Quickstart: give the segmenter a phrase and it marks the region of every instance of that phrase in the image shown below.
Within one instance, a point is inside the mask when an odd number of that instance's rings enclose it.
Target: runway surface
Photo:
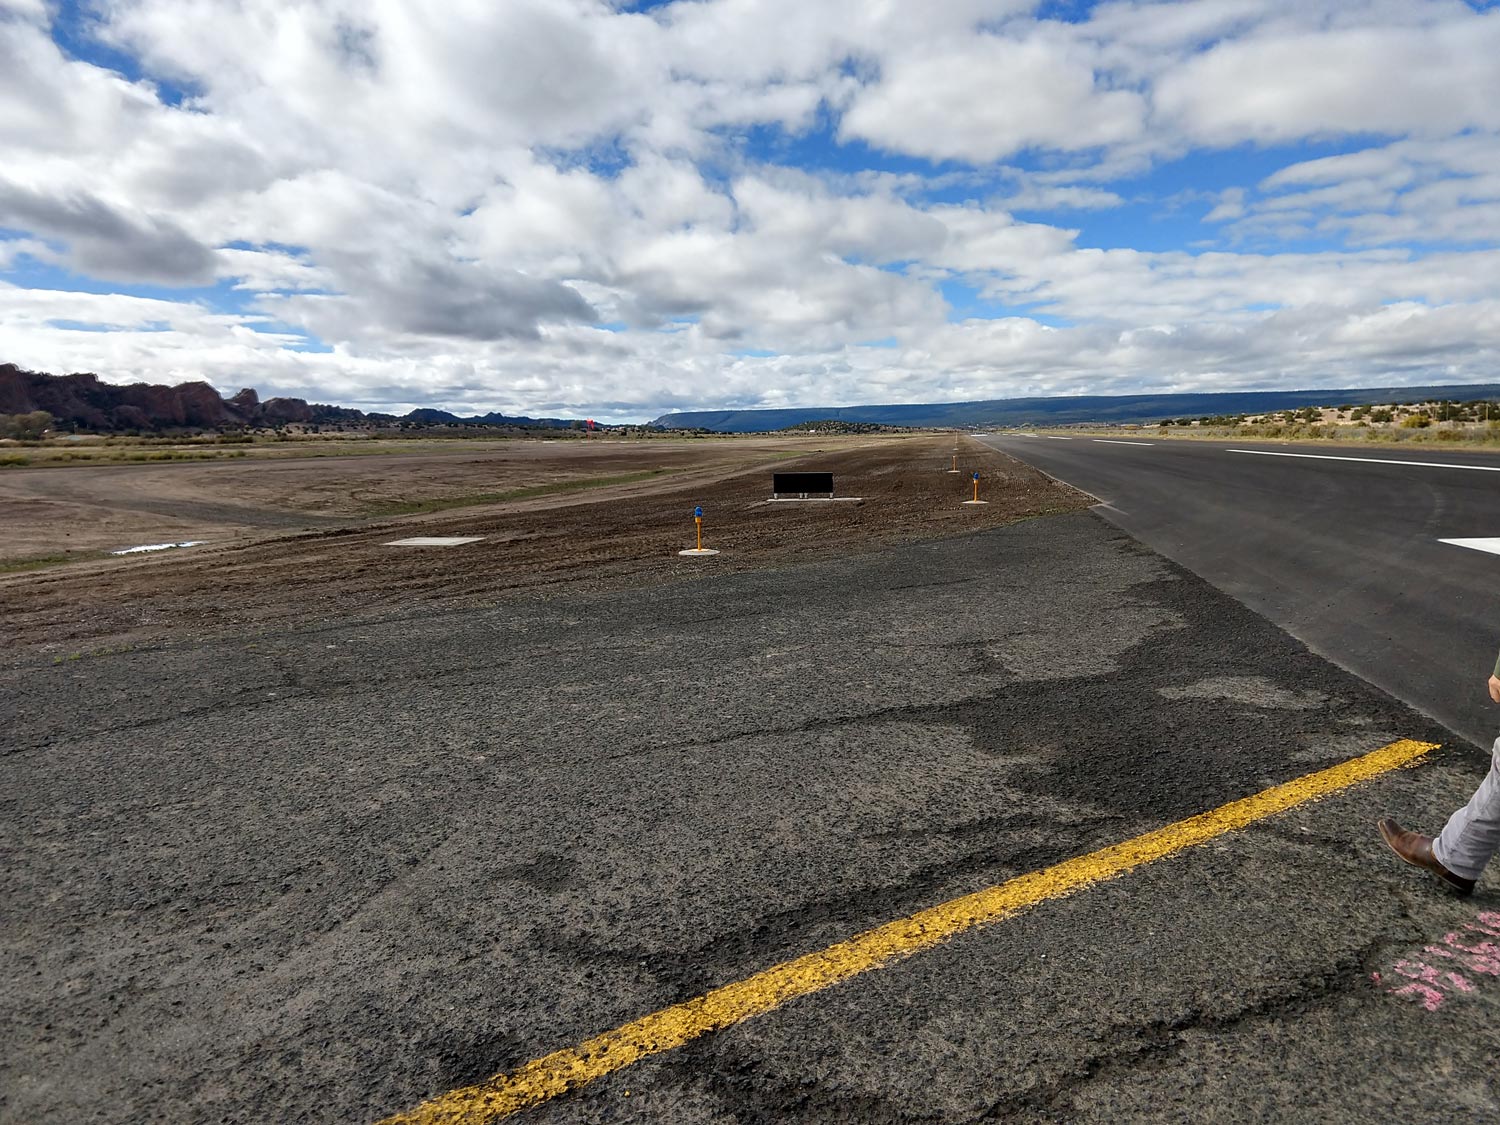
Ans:
[[[1422,710],[1487,749],[1500,724],[1484,689],[1500,644],[1500,555],[1490,552],[1500,547],[1500,455],[1448,451],[1435,443],[1416,450],[1396,447],[1224,443],[1122,436],[1116,439],[991,436],[981,439],[1105,501],[1100,514],[1152,548],[1187,567],[1339,664]],[[1443,543],[1442,539],[1493,539],[1486,550]]]
[[[1500,1013],[1500,900],[1490,879],[1463,901],[1385,854],[1372,822],[1391,811],[1429,828],[1474,785],[1474,751],[1443,747],[1308,801],[1310,781],[1400,739],[1452,743],[1449,732],[1319,657],[1251,611],[1087,512],[829,561],[602,594],[508,599],[482,611],[426,612],[0,669],[0,708],[9,716],[0,766],[1,1121],[371,1122],[438,1097],[474,1109],[468,1086],[646,1022],[651,1035],[682,1026],[662,1013],[731,988],[742,1015],[527,1109],[525,1122],[814,1123],[1312,1120],[1359,1123],[1378,1113],[1429,1123],[1500,1114],[1492,1083]],[[764,974],[817,957],[862,971],[803,993],[770,995]],[[969,898],[1018,907],[921,943]],[[862,967],[870,933],[896,933],[907,956]],[[1290,787],[1298,801],[1244,821],[1238,802]]]

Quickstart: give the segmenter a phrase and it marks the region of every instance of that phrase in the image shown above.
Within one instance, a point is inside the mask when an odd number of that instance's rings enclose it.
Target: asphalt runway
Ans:
[[[387,619],[4,668],[0,948],[0,1120],[8,1122],[371,1122],[883,924],[1146,833],[1406,738],[1453,744],[1451,733],[1321,658],[1235,601],[1086,512],[855,557],[607,594],[511,599],[483,611],[396,614]],[[1488,878],[1472,900],[1456,899],[1385,853],[1372,822],[1387,811],[1432,828],[1478,779],[1473,750],[1445,744],[1417,764],[1228,832],[621,1069],[527,1111],[525,1122],[847,1122],[1368,1120],[1378,1112],[1409,1123],[1494,1118],[1500,998],[1500,894]]]
[[[1369,444],[1337,446],[1282,443],[1224,443],[1122,436],[1116,439],[989,436],[982,440],[1106,501],[1099,513],[1143,543],[1189,568],[1339,664],[1413,705],[1487,750],[1499,726],[1484,689],[1500,644],[1500,555],[1440,542],[1447,538],[1500,538],[1500,455],[1447,450],[1436,443],[1417,449]]]

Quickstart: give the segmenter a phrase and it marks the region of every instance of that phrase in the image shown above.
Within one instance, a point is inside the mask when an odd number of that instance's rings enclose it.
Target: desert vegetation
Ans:
[[[1155,425],[1131,428],[1161,436],[1218,439],[1224,438],[1389,443],[1435,443],[1500,448],[1500,403],[1484,400],[1465,401],[1447,401],[1311,407],[1253,415],[1245,414],[1166,419]]]

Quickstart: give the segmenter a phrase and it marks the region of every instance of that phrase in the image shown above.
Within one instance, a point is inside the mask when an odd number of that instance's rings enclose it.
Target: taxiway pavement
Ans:
[[[1418,449],[1367,444],[1342,446],[1159,439],[1122,433],[1116,438],[990,436],[982,440],[1104,500],[1100,514],[1152,548],[1199,574],[1337,663],[1426,712],[1483,748],[1491,746],[1497,725],[1483,704],[1483,688],[1500,646],[1500,554],[1500,486],[1500,455],[1447,450],[1433,442]],[[1489,551],[1441,542],[1451,538],[1492,540]]]
[[[1372,822],[1389,811],[1430,829],[1476,782],[1476,754],[1435,723],[1316,655],[1256,614],[1087,512],[841,559],[600,595],[508,599],[485,611],[431,612],[0,670],[5,729],[1,803],[0,1121],[369,1122],[893,919],[1127,839],[1405,738],[1447,743],[1423,761],[1032,909],[645,1061],[528,1112],[527,1122],[843,1122],[1368,1120],[1375,1111],[1412,1123],[1494,1116],[1500,982],[1470,953],[1424,954],[1452,932],[1477,947],[1500,900],[1493,879],[1462,901],[1385,854]],[[1462,976],[1404,992],[1415,966]]]

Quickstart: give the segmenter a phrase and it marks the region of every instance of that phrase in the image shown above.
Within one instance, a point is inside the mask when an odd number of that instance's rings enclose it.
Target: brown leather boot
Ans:
[[[1427,870],[1460,893],[1466,895],[1473,891],[1476,881],[1458,876],[1447,869],[1434,856],[1431,838],[1403,829],[1393,819],[1385,818],[1378,822],[1378,828],[1384,841],[1395,854],[1407,863]]]

